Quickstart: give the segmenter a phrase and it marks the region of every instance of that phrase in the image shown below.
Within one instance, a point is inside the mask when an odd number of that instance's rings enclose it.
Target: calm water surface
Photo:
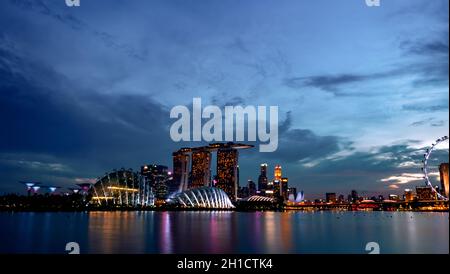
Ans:
[[[365,246],[367,242],[378,242],[382,253],[449,253],[449,213],[391,212],[222,212],[149,212],[101,212],[77,213],[0,213],[0,253],[65,253],[66,242],[78,242],[82,253],[366,253]]]

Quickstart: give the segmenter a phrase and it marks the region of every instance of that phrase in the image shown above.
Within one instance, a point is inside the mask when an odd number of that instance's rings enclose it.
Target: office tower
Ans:
[[[256,195],[256,190],[257,192],[256,185],[252,180],[248,180],[248,186],[249,196],[253,196]]]
[[[281,180],[281,192],[280,190],[281,194],[281,197],[285,200],[289,199],[288,198],[288,178],[284,177]]]
[[[161,178],[157,178],[155,182],[155,188],[154,186],[155,192],[155,197],[160,200],[163,200],[168,196],[169,192],[169,188],[167,179],[165,178],[159,177]]]
[[[209,186],[211,178],[210,172],[211,160],[211,154],[208,150],[204,149],[200,149],[192,152],[192,166],[191,177],[190,188],[196,188],[200,187]]]
[[[260,170],[260,174],[258,178],[258,190],[260,191],[261,195],[264,195],[265,191],[267,188],[268,181],[267,176],[267,164],[263,163],[265,164],[261,164]]]
[[[440,176],[441,186],[441,193],[448,198],[449,198],[449,163],[441,163],[439,167]]]
[[[339,195],[338,200],[339,203],[344,203],[345,202],[345,198],[344,195],[340,194],[342,195]]]
[[[282,169],[280,165],[276,165],[274,171],[274,180],[276,180],[281,181],[282,175]]]
[[[189,155],[181,150],[177,151],[172,154],[173,158],[173,175],[172,173],[173,179],[173,185],[177,186],[178,184],[178,188],[179,192],[187,190],[188,186],[189,172]]]
[[[217,177],[218,181],[217,183],[217,187],[223,190],[229,196],[232,201],[235,201],[237,197],[238,185],[238,175],[239,177],[238,168],[238,150],[233,148],[222,148],[217,150]]]
[[[425,186],[423,187],[416,187],[416,193],[418,201],[432,201],[437,199],[436,195],[431,186]]]
[[[335,203],[337,201],[336,197],[336,193],[326,193],[326,202],[329,203]]]
[[[148,185],[152,191],[153,192],[155,192],[156,182],[162,180],[167,181],[168,179],[168,170],[167,166],[151,164],[146,164],[148,165],[141,166],[141,170],[140,174],[144,179],[144,183]]]
[[[279,180],[273,180],[273,196],[277,198],[280,198],[281,196],[281,181]]]
[[[404,197],[405,201],[406,202],[410,202],[414,201],[415,196],[412,190],[410,189],[405,189]]]

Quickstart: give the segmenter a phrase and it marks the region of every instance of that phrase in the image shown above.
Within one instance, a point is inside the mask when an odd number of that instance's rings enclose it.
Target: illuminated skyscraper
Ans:
[[[144,185],[148,185],[149,191],[155,195],[157,199],[162,200],[169,194],[169,172],[167,166],[151,164],[146,164],[148,165],[141,166],[141,175],[144,181]]]
[[[449,163],[441,163],[439,167],[440,177],[442,192],[442,194],[449,198]]]
[[[211,153],[207,150],[201,149],[192,152],[192,166],[191,183],[190,188],[204,187],[209,186],[211,178],[210,172],[211,160]]]
[[[189,171],[189,158],[190,158],[188,154],[181,150],[178,151],[173,153],[173,181],[175,185],[178,185],[178,189],[180,192],[183,191],[187,190],[188,185]]]
[[[274,174],[274,180],[278,180],[281,181],[282,175],[282,169],[280,165],[276,165],[275,167]]]
[[[263,164],[261,164],[260,170],[260,174],[258,178],[258,190],[259,190],[261,195],[264,195],[265,190],[267,190],[267,185],[268,181],[267,176],[267,164],[265,163]]]
[[[414,192],[410,189],[405,189],[404,195],[405,199],[405,202],[410,202],[414,201],[415,197]]]
[[[288,178],[284,177],[281,180],[281,197],[285,200],[289,199],[288,198]]]
[[[274,180],[273,183],[273,191],[274,191],[273,193],[274,197],[279,198],[281,197],[281,181],[279,180]]]
[[[229,196],[232,201],[235,201],[237,197],[238,185],[239,180],[238,177],[239,176],[238,169],[238,150],[231,148],[222,148],[217,150],[217,187],[223,190]]]

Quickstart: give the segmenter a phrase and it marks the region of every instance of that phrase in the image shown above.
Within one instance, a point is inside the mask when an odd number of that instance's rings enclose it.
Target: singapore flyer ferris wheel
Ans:
[[[422,170],[424,174],[424,177],[426,185],[430,187],[435,192],[439,199],[444,200],[448,200],[448,197],[446,197],[437,191],[433,186],[431,181],[430,180],[430,170],[429,163],[430,157],[438,145],[445,142],[448,142],[448,136],[444,136],[436,140],[436,142],[432,144],[430,148],[427,149],[425,154],[424,155],[423,165]]]

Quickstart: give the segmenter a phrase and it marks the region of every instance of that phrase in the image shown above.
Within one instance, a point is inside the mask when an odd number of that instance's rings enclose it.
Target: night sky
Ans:
[[[381,0],[381,7],[367,7],[364,0],[286,0],[282,1],[268,0],[163,0],[159,1],[101,0],[81,0],[81,7],[68,8],[63,0],[1,0],[0,5],[0,188],[0,193],[25,192],[18,181],[29,180],[66,187],[82,182],[94,182],[95,178],[115,168],[138,168],[146,162],[172,166],[171,153],[181,147],[203,143],[175,143],[170,139],[169,128],[174,121],[168,115],[174,105],[192,105],[192,97],[201,97],[204,104],[279,106],[280,126],[279,149],[273,153],[260,153],[257,148],[241,151],[240,162],[241,185],[251,178],[256,181],[260,163],[268,162],[271,175],[275,164],[281,164],[290,184],[305,191],[306,198],[322,197],[326,191],[348,194],[352,188],[366,195],[377,193],[402,193],[404,189],[422,185],[420,166],[425,147],[449,132],[449,88],[448,69],[449,63],[448,0]],[[434,163],[448,162],[448,142],[435,155]]]

